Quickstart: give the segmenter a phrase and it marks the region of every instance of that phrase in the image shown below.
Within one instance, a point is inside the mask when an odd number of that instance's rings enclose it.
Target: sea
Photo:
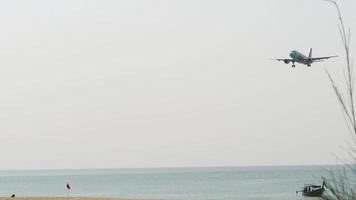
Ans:
[[[296,194],[296,190],[300,190],[304,184],[321,184],[322,178],[330,175],[330,166],[267,166],[265,167],[206,167],[184,168],[164,168],[132,169],[101,169],[45,170],[18,170],[0,171],[0,196],[9,196],[14,193],[17,196],[62,196],[117,197],[140,198],[178,200],[284,200],[292,200],[300,199],[301,194]],[[70,191],[65,187],[68,182],[71,187]]]

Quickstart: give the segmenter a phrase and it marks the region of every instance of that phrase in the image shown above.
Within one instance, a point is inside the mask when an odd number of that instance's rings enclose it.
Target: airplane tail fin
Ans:
[[[309,54],[309,58],[312,58],[312,48],[310,48]]]

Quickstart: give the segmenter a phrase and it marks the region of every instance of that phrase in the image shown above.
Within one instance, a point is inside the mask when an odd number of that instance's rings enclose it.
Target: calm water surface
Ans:
[[[321,184],[321,177],[329,175],[326,170],[327,166],[295,166],[293,167],[230,167],[208,168],[168,168],[146,169],[108,169],[86,170],[39,170],[17,171],[0,171],[0,196],[8,196],[14,193],[18,196],[67,196],[65,185],[69,181],[72,187],[71,196],[93,196],[155,198],[193,200],[229,200],[233,199],[250,200],[290,200],[300,199],[294,192],[306,183],[310,183]]]

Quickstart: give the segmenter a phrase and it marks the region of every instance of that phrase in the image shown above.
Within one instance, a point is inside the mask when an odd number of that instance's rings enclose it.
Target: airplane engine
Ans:
[[[290,61],[286,59],[284,61],[285,64],[288,64]]]

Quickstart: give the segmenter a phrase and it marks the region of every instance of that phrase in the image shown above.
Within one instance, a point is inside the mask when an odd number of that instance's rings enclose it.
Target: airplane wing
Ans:
[[[284,58],[280,59],[271,59],[273,60],[282,61],[286,62],[286,61],[290,62],[294,60],[292,59],[287,58]]]
[[[282,61],[286,64],[291,63],[289,62],[294,62],[294,60],[292,59],[286,58],[282,58],[280,59],[271,59],[273,60]]]
[[[324,60],[327,59],[335,57],[339,57],[337,56],[328,56],[324,57],[315,57],[310,59],[314,62],[319,62]]]

